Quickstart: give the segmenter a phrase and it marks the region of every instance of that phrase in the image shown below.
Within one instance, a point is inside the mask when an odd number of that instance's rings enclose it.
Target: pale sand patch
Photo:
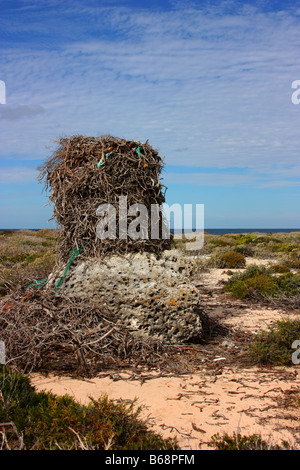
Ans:
[[[122,373],[123,380],[114,381],[108,377],[98,377],[87,381],[63,377],[32,375],[31,379],[37,390],[51,391],[59,395],[68,394],[84,404],[89,402],[90,397],[97,398],[104,394],[113,399],[131,400],[138,398],[137,404],[146,406],[142,413],[142,418],[149,418],[154,430],[160,432],[165,437],[176,435],[181,449],[186,450],[206,449],[212,434],[226,432],[231,434],[239,429],[242,434],[260,434],[270,443],[279,443],[283,438],[295,446],[295,433],[299,435],[299,408],[294,408],[288,411],[277,403],[285,390],[293,392],[299,390],[300,380],[296,370],[280,368],[273,371],[265,371],[254,368],[243,370],[224,366],[221,375],[215,375],[207,370],[200,371],[196,374],[178,377],[153,378],[145,382],[126,380],[131,374]]]

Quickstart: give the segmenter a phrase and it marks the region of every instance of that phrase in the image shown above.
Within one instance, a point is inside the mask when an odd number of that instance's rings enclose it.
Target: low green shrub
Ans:
[[[255,235],[250,233],[248,234],[242,234],[237,236],[236,239],[236,244],[239,245],[247,245],[252,243],[257,239],[257,235]]]
[[[267,236],[257,236],[257,237],[254,241],[253,239],[253,243],[257,245],[262,244],[279,243],[283,243],[281,242],[283,241],[278,238],[274,237],[270,235],[265,235]]]
[[[13,230],[4,230],[0,232],[0,236],[6,237],[6,236],[8,237],[15,234],[17,232]]]
[[[20,262],[8,267],[0,267],[0,297],[7,295],[13,289],[17,288],[17,286],[23,287],[27,286],[36,280],[46,279],[51,272],[55,264],[55,253],[49,250],[49,251],[42,254],[35,254],[26,261]]]
[[[13,423],[17,432],[11,432],[11,427],[3,427],[1,431],[6,433],[6,438],[7,448],[16,449],[20,448],[20,436],[22,436],[23,448],[39,450],[73,450],[80,449],[103,450],[107,449],[116,450],[165,450],[178,449],[176,439],[165,439],[159,434],[152,431],[140,417],[142,407],[135,407],[135,401],[130,403],[118,403],[103,396],[97,400],[91,400],[88,405],[82,405],[69,395],[58,396],[50,392],[36,392],[27,377],[3,367],[0,371],[0,423]]]
[[[268,268],[268,272],[272,274],[277,273],[286,273],[290,272],[290,268],[288,266],[280,264],[275,264]]]
[[[275,294],[277,290],[276,283],[271,277],[264,274],[258,274],[253,277],[245,280],[240,280],[238,279],[229,286],[225,286],[225,290],[229,290],[232,295],[237,298],[242,299],[246,297],[250,297],[256,294],[264,296],[271,296]]]
[[[43,256],[43,254],[39,253],[21,253],[14,256],[9,257],[4,255],[0,257],[0,263],[8,263],[13,264],[22,262],[28,264],[34,261],[38,258]]]
[[[269,297],[273,297],[282,298],[286,296],[290,297],[300,295],[300,275],[289,272],[275,277],[268,269],[263,266],[249,265],[244,272],[239,272],[232,275],[225,285],[224,290],[231,293],[235,297],[241,299],[246,298]]]
[[[33,232],[33,236],[34,235],[38,237],[57,239],[58,235],[58,231],[55,229],[51,229],[47,228],[45,229],[41,229],[35,232]]]
[[[283,258],[284,264],[288,266],[289,268],[294,269],[299,269],[300,267],[300,256],[295,253],[290,253],[289,255]]]
[[[300,339],[300,320],[281,320],[276,323],[276,326],[270,327],[267,331],[263,331],[254,337],[246,352],[246,356],[250,361],[252,363],[262,365],[284,365],[288,366],[292,365],[292,356],[295,351],[292,347],[293,342]]]
[[[221,268],[229,268],[227,269],[241,268],[245,266],[246,265],[246,261],[244,255],[241,254],[234,251],[228,251],[224,253],[219,253],[212,256],[210,261],[210,265],[214,267]]]
[[[209,244],[214,246],[217,247],[221,247],[230,246],[234,245],[234,242],[231,240],[226,239],[219,237],[221,238],[215,237],[217,238],[212,238],[209,242]]]
[[[237,245],[234,250],[235,251],[238,253],[240,253],[245,256],[248,257],[254,256],[255,252],[253,248],[249,244],[247,245],[239,244],[241,245]]]
[[[209,447],[213,447],[217,450],[292,450],[292,448],[287,441],[282,441],[281,445],[273,445],[262,439],[261,435],[253,434],[248,436],[234,433],[232,436],[226,433],[222,436],[218,433],[213,435],[208,445]]]
[[[280,293],[282,292],[283,295],[290,296],[295,296],[300,294],[300,275],[298,274],[294,274],[291,272],[279,276],[276,280]]]
[[[297,245],[296,245],[293,243],[286,243],[280,242],[282,243],[278,243],[270,244],[269,243],[268,248],[273,251],[289,253],[295,250],[297,250]]]

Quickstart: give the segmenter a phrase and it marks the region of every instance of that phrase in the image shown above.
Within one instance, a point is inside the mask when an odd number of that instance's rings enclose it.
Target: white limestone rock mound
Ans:
[[[69,296],[78,296],[82,298],[87,298],[113,308],[117,315],[117,322],[122,324],[135,333],[174,344],[190,342],[196,343],[200,341],[202,333],[201,311],[199,307],[199,295],[197,290],[190,279],[193,268],[192,260],[177,250],[166,250],[161,258],[157,259],[153,254],[145,253],[141,254],[113,255],[103,260],[93,258],[84,261],[71,268],[60,289]]]

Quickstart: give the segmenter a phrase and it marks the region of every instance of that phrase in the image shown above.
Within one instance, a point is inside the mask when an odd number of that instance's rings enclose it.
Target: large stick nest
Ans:
[[[160,175],[163,168],[163,161],[156,150],[149,145],[148,141],[144,144],[110,136],[88,137],[78,135],[60,139],[58,148],[44,163],[40,168],[39,180],[45,182],[45,188],[50,190],[50,199],[54,207],[53,217],[57,222],[60,232],[60,245],[58,249],[58,256],[60,261],[67,261],[70,250],[82,247],[81,257],[93,257],[104,256],[109,253],[141,252],[145,251],[152,252],[158,255],[164,250],[170,248],[170,239],[163,238],[151,239],[151,204],[157,204],[161,206],[165,201],[165,186],[161,184]],[[120,196],[127,196],[127,208],[134,204],[142,204],[148,209],[148,229],[147,238],[131,239],[120,239],[118,231],[118,205]],[[96,216],[97,208],[102,204],[112,204],[116,210],[116,239],[112,240],[109,238],[100,240],[96,233],[96,228],[100,218]],[[164,216],[160,212],[160,235],[162,231],[162,227],[166,222]],[[128,225],[133,220],[128,217],[127,221]]]

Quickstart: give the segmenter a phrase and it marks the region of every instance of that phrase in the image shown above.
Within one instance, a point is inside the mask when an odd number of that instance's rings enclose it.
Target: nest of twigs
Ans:
[[[82,248],[81,257],[102,257],[110,253],[123,254],[127,252],[140,252],[147,251],[159,255],[162,251],[170,248],[171,243],[170,238],[161,237],[163,227],[169,227],[161,211],[158,224],[159,236],[156,240],[151,238],[151,205],[156,204],[160,206],[165,202],[165,186],[161,184],[160,175],[163,168],[163,161],[156,150],[149,145],[110,136],[88,137],[80,135],[59,139],[57,149],[39,168],[39,180],[45,184],[45,189],[50,190],[50,200],[53,204],[54,210],[53,217],[56,221],[60,230],[60,244],[58,248],[58,256],[60,261],[66,261],[71,250]],[[124,230],[120,238],[119,209],[119,197],[127,196],[127,211],[134,204],[143,204],[147,209],[149,215],[146,233],[143,226],[142,236],[138,239],[124,238]],[[101,204],[111,204],[116,210],[116,238],[99,239],[96,229],[100,218],[95,214]],[[130,215],[127,219],[127,229],[132,221],[138,217]]]
[[[176,345],[164,344],[160,341],[138,335],[118,322],[115,312],[111,311],[107,306],[100,306],[79,298],[53,294],[44,290],[33,289],[25,291],[17,291],[3,299],[0,314],[0,322],[1,340],[5,342],[6,358],[6,364],[15,366],[24,373],[29,373],[35,371],[50,371],[58,373],[69,373],[82,376],[89,377],[106,370],[132,369],[136,372],[138,366],[150,370],[154,369],[168,373],[186,373],[191,371],[190,366],[181,354],[186,349],[184,345]]]

